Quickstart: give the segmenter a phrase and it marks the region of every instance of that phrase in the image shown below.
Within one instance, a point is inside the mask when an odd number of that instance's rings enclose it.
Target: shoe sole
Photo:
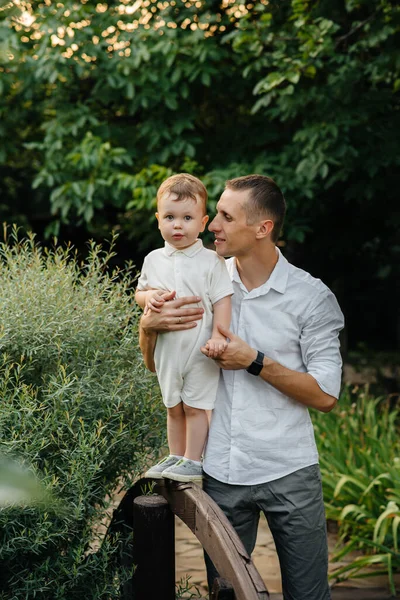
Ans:
[[[145,478],[158,479],[162,479],[163,477],[162,472],[163,474],[163,470],[156,471],[152,472],[152,469],[156,467],[158,465],[153,465],[144,475]],[[176,461],[168,467],[165,467],[164,470],[166,470],[170,468],[175,465],[177,461]]]
[[[174,481],[183,482],[201,481],[203,480],[203,476],[193,476],[174,474],[169,475],[168,473],[163,472],[162,477],[165,478],[170,479]]]
[[[162,479],[163,477],[162,473],[151,474],[151,472],[149,471],[144,474],[145,479],[146,478],[155,479]]]

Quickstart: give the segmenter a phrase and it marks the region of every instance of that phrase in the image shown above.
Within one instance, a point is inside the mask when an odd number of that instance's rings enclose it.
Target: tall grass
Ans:
[[[335,571],[332,576],[335,581],[384,573],[388,575],[391,592],[396,593],[392,574],[400,569],[399,539],[400,509],[400,460],[399,409],[391,404],[391,398],[374,398],[369,395],[368,388],[351,390],[348,386],[343,392],[336,408],[329,414],[313,412],[312,416],[320,455],[320,461],[327,518],[338,522],[341,547],[333,560],[339,560],[354,550],[362,550],[362,555]],[[372,571],[365,570],[370,566],[378,567]]]

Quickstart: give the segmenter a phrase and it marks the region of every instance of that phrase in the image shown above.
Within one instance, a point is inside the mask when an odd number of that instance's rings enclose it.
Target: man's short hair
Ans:
[[[180,173],[167,178],[160,186],[157,193],[157,202],[159,202],[160,198],[167,193],[173,193],[177,195],[176,200],[177,201],[183,200],[189,198],[193,199],[195,201],[197,200],[196,196],[199,195],[203,203],[204,213],[205,215],[208,196],[207,191],[203,183],[196,177],[190,174],[184,173]]]
[[[286,211],[286,203],[282,192],[277,184],[272,178],[261,175],[253,174],[226,181],[226,188],[233,190],[250,190],[249,199],[244,208],[246,212],[247,223],[252,224],[268,216],[273,221],[274,225],[271,235],[272,241],[276,243],[279,238],[283,224]]]

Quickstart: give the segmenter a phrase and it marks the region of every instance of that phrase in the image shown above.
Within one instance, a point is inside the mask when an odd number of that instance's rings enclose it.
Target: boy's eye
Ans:
[[[191,216],[187,215],[184,217],[185,222],[186,221],[189,221],[193,218]]]
[[[165,219],[170,221],[173,220],[173,215],[167,215],[166,214]]]

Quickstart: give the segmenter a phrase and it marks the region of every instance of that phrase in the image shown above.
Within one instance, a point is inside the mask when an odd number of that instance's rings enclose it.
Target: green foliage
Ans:
[[[186,576],[181,578],[179,582],[177,582],[176,587],[176,600],[192,600],[196,598],[202,598],[199,588],[190,581],[191,577],[186,575]]]
[[[257,98],[252,110],[271,123],[279,122],[287,135],[283,136],[274,172],[282,171],[282,181],[294,180],[289,195],[297,219],[304,216],[313,229],[332,203],[338,206],[337,194],[343,195],[343,210],[352,203],[361,211],[373,211],[384,187],[391,196],[390,181],[399,165],[399,154],[395,151],[397,130],[400,125],[398,86],[400,63],[398,40],[400,28],[400,7],[388,0],[375,0],[371,2],[348,2],[341,8],[334,2],[313,3],[308,1],[292,0],[292,3],[271,3],[270,13],[264,12],[257,21],[250,13],[242,18],[237,29],[230,34],[233,48],[242,58],[246,76],[257,78],[254,93]],[[398,258],[399,247],[395,247],[392,261]],[[378,244],[388,243],[382,236]],[[396,216],[395,228],[400,224]],[[344,251],[350,252],[347,244]]]
[[[388,574],[391,591],[395,595],[393,572],[400,570],[399,536],[400,512],[400,459],[399,412],[397,407],[391,407],[390,399],[372,398],[366,389],[355,395],[347,388],[343,393],[336,408],[329,414],[312,413],[319,453],[327,518],[338,522],[340,547],[333,561],[339,560],[353,550],[361,550],[363,554],[331,574],[336,581],[342,581],[350,577],[362,577],[371,576],[371,572],[365,571],[365,567],[378,566],[378,572]]]
[[[388,313],[399,305],[398,293],[392,294],[400,262],[400,246],[396,236],[400,225],[397,196],[399,186],[400,72],[399,52],[400,8],[394,0],[324,1],[294,0],[285,2],[219,3],[214,0],[137,3],[95,4],[70,0],[21,4],[22,11],[10,3],[0,13],[0,218],[31,226],[50,235],[65,231],[61,226],[79,226],[100,239],[116,226],[125,239],[133,240],[138,257],[160,243],[153,218],[155,191],[162,177],[185,169],[203,178],[211,192],[210,214],[228,176],[257,172],[273,176],[281,186],[288,201],[288,215],[283,234],[289,254],[296,248],[301,266],[324,278],[339,291],[346,289],[341,299],[348,317],[357,319],[360,301],[364,304],[365,320],[372,329],[380,298],[390,296]],[[370,292],[366,301],[359,292],[366,280]],[[298,246],[305,243],[308,251],[303,261]],[[379,339],[382,322],[376,324],[375,337]]]
[[[110,271],[109,264],[114,252],[91,243],[88,260],[80,264],[72,248],[55,247],[51,250],[40,247],[33,238],[20,241],[14,238],[0,246],[0,393],[2,400],[0,407],[1,454],[15,458],[40,481],[41,486],[54,501],[6,507],[0,510],[1,600],[39,597],[43,599],[118,598],[122,573],[117,574],[114,561],[119,550],[118,543],[111,549],[107,541],[96,554],[91,551],[94,540],[94,527],[104,516],[109,504],[107,496],[125,481],[127,485],[140,474],[149,458],[164,442],[164,418],[155,378],[144,370],[137,345],[137,309],[133,301],[132,289],[134,278],[130,269]]]

